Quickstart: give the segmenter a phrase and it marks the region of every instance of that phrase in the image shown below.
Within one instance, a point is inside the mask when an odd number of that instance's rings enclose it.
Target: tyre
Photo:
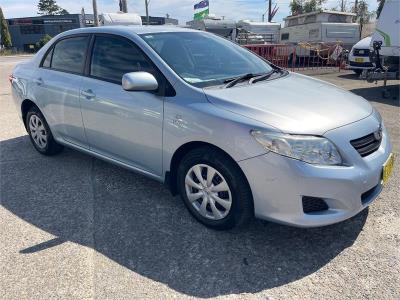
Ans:
[[[358,74],[356,75],[361,75],[361,74],[363,70],[359,69],[354,69],[354,71],[353,69],[354,73]]]
[[[37,107],[32,107],[28,112],[26,118],[26,128],[29,135],[30,139],[36,150],[40,153],[44,155],[54,155],[62,151],[63,147],[54,140],[53,136],[49,127],[43,115]]]
[[[252,217],[254,213],[252,194],[248,183],[244,175],[237,164],[225,154],[211,147],[203,147],[191,151],[184,156],[178,168],[177,184],[179,192],[184,203],[192,215],[201,223],[208,227],[218,230],[228,229],[245,225]]]

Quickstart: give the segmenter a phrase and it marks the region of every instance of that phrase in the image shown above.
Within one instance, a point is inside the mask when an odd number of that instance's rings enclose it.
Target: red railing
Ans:
[[[343,49],[340,44],[329,45],[325,44],[312,45],[303,43],[297,45],[275,44],[266,44],[244,45],[245,47],[278,66],[292,71],[308,69],[335,68],[339,71],[343,66],[344,58]]]

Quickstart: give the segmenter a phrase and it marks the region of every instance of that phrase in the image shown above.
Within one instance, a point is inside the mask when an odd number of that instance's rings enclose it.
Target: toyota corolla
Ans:
[[[40,154],[53,155],[61,151],[64,146],[78,150],[153,178],[168,185],[173,194],[179,194],[191,214],[203,224],[215,229],[226,229],[243,224],[254,216],[259,218],[301,227],[322,226],[342,221],[356,215],[375,200],[390,176],[393,165],[392,147],[381,116],[365,99],[328,83],[281,69],[238,45],[209,33],[173,27],[148,27],[117,26],[79,29],[65,32],[55,37],[30,60],[17,66],[10,77],[13,97],[33,145]]]

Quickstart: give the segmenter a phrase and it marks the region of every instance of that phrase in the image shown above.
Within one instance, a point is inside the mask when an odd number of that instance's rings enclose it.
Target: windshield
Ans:
[[[274,69],[265,61],[249,51],[229,41],[211,34],[202,32],[175,32],[173,33],[162,33],[142,34],[141,36],[161,57],[177,74],[187,82],[198,87],[204,87],[221,84],[230,79],[246,74],[262,74],[271,72]]]

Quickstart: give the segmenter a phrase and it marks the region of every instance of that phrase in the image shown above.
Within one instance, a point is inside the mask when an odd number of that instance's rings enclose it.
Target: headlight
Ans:
[[[268,150],[284,156],[289,157],[313,164],[328,165],[339,165],[342,163],[342,159],[334,144],[325,138],[315,136],[297,135],[293,135],[269,132],[264,132],[252,129],[251,134],[256,140],[258,142]]]

